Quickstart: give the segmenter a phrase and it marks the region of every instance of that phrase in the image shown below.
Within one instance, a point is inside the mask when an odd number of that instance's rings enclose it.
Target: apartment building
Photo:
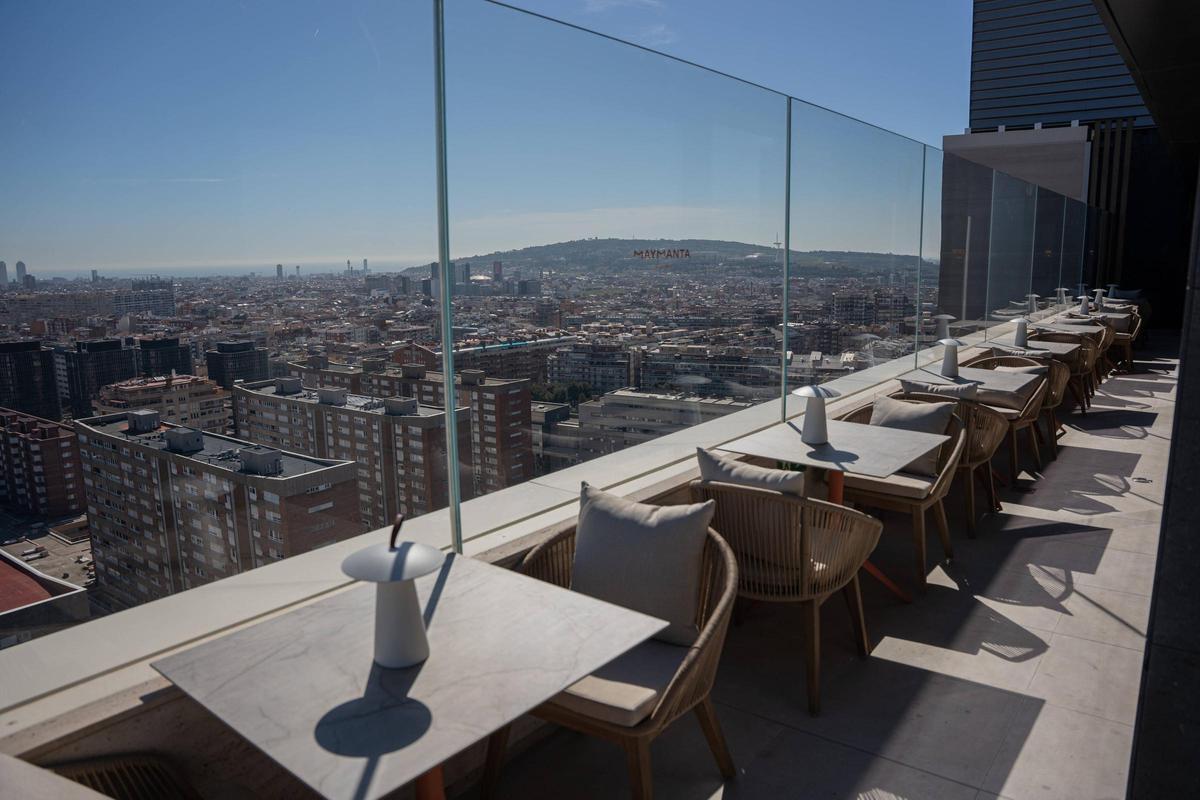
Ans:
[[[161,423],[158,412],[144,409],[75,421],[99,591],[119,605],[136,605],[363,533],[354,463],[308,457],[190,428]]]
[[[464,497],[483,494],[525,481],[534,475],[531,435],[531,383],[528,379],[487,377],[481,370],[462,369],[455,378],[456,403],[470,409],[471,481],[463,481]],[[444,377],[442,373],[429,370],[422,364],[406,364],[397,369],[380,359],[364,359],[360,367],[325,362],[311,356],[307,364],[289,363],[289,370],[305,384],[314,387],[343,388],[352,394],[361,394],[376,398],[411,397],[428,406],[445,407]]]
[[[571,335],[537,339],[497,342],[454,348],[454,363],[456,370],[473,369],[481,370],[488,374],[510,378],[525,378],[536,384],[555,380],[547,375],[549,366],[559,348],[578,342],[578,337]],[[398,363],[418,363],[433,371],[441,370],[441,351],[424,345],[414,344],[394,352],[392,360]]]
[[[0,407],[12,409],[46,419],[57,420],[61,418],[61,407],[55,372],[54,351],[36,340],[0,342]]]
[[[193,373],[193,361],[190,345],[180,344],[179,337],[159,337],[137,339],[138,351],[138,364],[141,376],[157,376],[168,375],[173,371],[181,375],[189,375]]]
[[[0,408],[0,504],[12,510],[45,518],[56,518],[80,513],[85,507],[79,452],[74,432],[67,426],[9,409]]]
[[[206,361],[209,378],[225,389],[231,389],[236,381],[258,381],[268,378],[268,353],[266,349],[258,347],[251,341],[228,341],[217,343],[215,349],[206,352]]]
[[[555,384],[581,383],[589,385],[596,393],[603,394],[632,386],[630,352],[621,343],[598,340],[588,342],[575,342],[567,347],[561,347],[549,357],[547,365],[548,381]]]
[[[595,400],[581,403],[578,410],[579,457],[587,459],[619,451],[683,429],[752,407],[754,403],[722,398],[706,398],[681,394],[660,394],[623,389],[605,395]]]
[[[666,345],[643,353],[640,364],[638,388],[644,391],[672,394],[691,394],[708,397],[742,400],[760,400],[777,394],[780,377],[780,354],[772,348],[710,347],[703,345]]]
[[[101,340],[77,342],[74,348],[60,347],[54,350],[54,362],[59,394],[65,411],[69,410],[75,419],[93,416],[92,401],[98,397],[100,389],[107,385],[135,377],[139,374],[137,348],[129,347],[120,339]]]
[[[411,517],[447,506],[448,497],[445,437],[446,414],[443,408],[420,404],[415,398],[381,398],[352,394],[341,388],[304,388],[296,377],[238,385],[233,392],[239,438],[316,457],[355,462],[361,519],[369,529],[390,525],[397,512]],[[462,406],[455,411],[459,429],[459,456],[463,473],[464,498],[471,496],[470,410]]]
[[[492,492],[527,480],[533,476],[530,381],[524,379],[487,377],[481,370],[458,370],[455,383],[456,403],[470,408],[470,455],[472,467],[472,491],[476,495]],[[377,369],[379,363],[363,364],[369,370],[362,373],[362,393],[376,397],[415,397],[421,404],[444,407],[446,403],[443,373],[430,371],[420,365],[405,365],[398,369]]]
[[[224,433],[229,422],[229,412],[226,402],[228,395],[213,380],[191,375],[177,375],[168,374],[157,377],[131,379],[103,387],[96,405],[98,414],[112,414],[141,409],[157,410],[162,421],[217,433]]]

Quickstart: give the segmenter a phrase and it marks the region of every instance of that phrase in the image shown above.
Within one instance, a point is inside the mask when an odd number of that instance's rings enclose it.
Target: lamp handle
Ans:
[[[396,540],[403,524],[405,520],[405,514],[401,513],[396,516],[393,527],[390,534],[389,549],[393,550],[396,549]]]

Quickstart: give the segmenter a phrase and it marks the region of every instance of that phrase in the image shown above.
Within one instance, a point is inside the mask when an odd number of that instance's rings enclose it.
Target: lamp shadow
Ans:
[[[408,697],[412,687],[424,664],[402,669],[385,669],[374,663],[362,696],[336,706],[321,717],[314,730],[314,739],[326,751],[345,757],[366,759],[352,797],[361,798],[366,795],[382,757],[417,742],[431,728],[432,716],[426,704]]]

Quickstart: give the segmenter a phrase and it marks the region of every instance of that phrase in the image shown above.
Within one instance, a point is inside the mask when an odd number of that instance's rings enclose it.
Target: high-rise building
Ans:
[[[265,380],[268,376],[268,351],[263,348],[258,348],[253,341],[235,341],[231,342],[218,342],[215,350],[206,351],[207,376],[225,389],[232,389],[236,380],[251,381]]]
[[[212,380],[186,374],[178,375],[168,374],[151,377],[141,377],[108,385],[101,389],[96,406],[98,414],[103,415],[145,409],[158,411],[162,421],[216,433],[225,433],[229,420],[229,412],[226,404],[227,394]]]
[[[193,372],[193,360],[190,345],[180,344],[178,337],[157,337],[137,339],[138,351],[138,365],[141,375],[149,377],[169,375],[172,371],[186,376]]]
[[[492,262],[492,275],[493,279],[497,284],[503,280],[503,266],[501,261],[497,260]]]
[[[56,373],[54,351],[36,340],[0,342],[0,407],[11,409],[49,420],[61,420],[62,412]]]
[[[360,520],[354,464],[289,453],[229,437],[161,423],[156,411],[144,410],[77,420],[75,426],[87,481],[85,491],[98,590],[118,604],[130,607],[345,539],[364,530]]]
[[[0,260],[0,291],[4,290],[7,286],[9,282],[7,265],[5,261]]]
[[[586,384],[597,394],[603,394],[632,386],[630,352],[618,342],[612,341],[595,340],[588,342],[576,342],[567,347],[560,348],[550,355],[547,364],[547,381],[553,384]]]
[[[54,355],[55,370],[59,393],[63,406],[77,419],[93,415],[92,401],[97,398],[102,387],[136,377],[139,373],[137,348],[127,347],[120,339],[78,341],[74,349],[63,347],[55,348]]]
[[[470,437],[474,484],[473,493],[477,495],[492,492],[527,480],[533,476],[531,433],[531,386],[529,380],[516,378],[491,378],[478,370],[458,369],[455,384],[456,403],[470,408],[471,424]],[[419,365],[404,365],[399,369],[369,369],[362,374],[362,393],[378,397],[415,397],[421,404],[445,407],[444,374],[430,371]]]
[[[284,276],[283,273],[283,264],[276,264],[276,275],[277,279],[282,280]]]
[[[362,263],[362,269],[364,274],[369,272],[368,262],[368,258],[363,258]]]
[[[1080,243],[1083,282],[1097,286],[1115,283],[1141,289],[1152,302],[1157,324],[1168,324],[1182,312],[1182,294],[1174,289],[1183,284],[1191,236],[1194,162],[1169,149],[1158,127],[1172,120],[1156,120],[1147,106],[1153,106],[1154,95],[1143,95],[1118,44],[1122,31],[1111,23],[1113,4],[1080,0],[1033,0],[1017,3],[975,0],[972,43],[970,125],[965,134],[944,137],[939,304],[942,310],[968,320],[985,315],[985,287],[972,276],[985,274],[989,254],[991,170],[998,170],[1038,186],[1035,226],[1053,244],[1033,250],[1058,250],[1053,237],[1064,230],[1087,231],[1087,244]],[[1062,195],[1090,205],[1088,220],[1064,218]],[[1057,280],[1057,264],[1050,264],[1048,269]]]
[[[452,271],[455,285],[464,287],[470,284],[471,266],[469,262],[463,262],[458,264],[453,265]]]
[[[150,313],[160,316],[170,316],[175,314],[174,286],[172,281],[152,277],[132,281],[130,291],[117,291],[113,298],[114,312],[119,315],[145,313]]]
[[[323,458],[356,461],[360,512],[367,528],[388,526],[399,512],[411,517],[445,507],[448,499],[445,436],[446,415],[443,408],[420,405],[415,398],[378,398],[352,394],[341,388],[305,388],[298,377],[238,385],[233,391],[239,437],[253,442]],[[468,494],[471,486],[470,409],[461,406],[456,413],[459,429],[459,456]]]
[[[83,477],[75,433],[67,426],[5,408],[0,409],[0,504],[24,514],[51,519],[80,513],[85,508]]]
[[[25,262],[18,260],[15,265],[16,273],[16,282],[20,285],[24,285],[27,269]]]

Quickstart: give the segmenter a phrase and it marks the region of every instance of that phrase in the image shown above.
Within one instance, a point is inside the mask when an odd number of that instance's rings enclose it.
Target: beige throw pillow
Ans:
[[[733,458],[712,453],[702,448],[697,448],[697,457],[701,479],[803,496],[804,487],[804,474],[800,472],[767,468],[745,463]]]
[[[884,396],[875,400],[870,424],[911,431],[935,434],[944,434],[956,407],[956,403],[910,403]],[[937,475],[937,462],[940,447],[911,462],[905,467],[905,471],[920,475],[933,476]]]
[[[977,384],[968,382],[964,383],[938,384],[904,379],[900,379],[901,388],[906,393],[928,394],[968,400],[976,400],[977,390]]]
[[[703,550],[714,509],[713,501],[693,505],[657,506],[635,502],[594,488],[583,482],[581,492],[581,505],[577,525],[572,590],[665,620],[671,624],[654,638],[684,646],[693,644],[699,632],[696,622]]]

